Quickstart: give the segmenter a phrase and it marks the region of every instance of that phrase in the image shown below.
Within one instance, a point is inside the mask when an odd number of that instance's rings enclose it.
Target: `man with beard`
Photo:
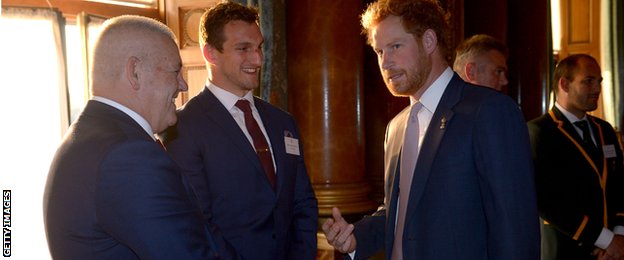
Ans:
[[[615,133],[611,125],[605,121],[586,113],[595,110],[601,90],[602,77],[599,65],[593,57],[585,54],[576,54],[565,58],[556,67],[554,80],[555,106],[546,114],[528,123],[533,151],[538,195],[538,210],[543,221],[542,230],[543,251],[542,259],[547,260],[564,259],[568,260],[583,259],[603,259],[598,256],[605,255],[604,259],[621,259],[624,255],[624,173],[622,152]]]
[[[385,201],[378,211],[353,225],[345,222],[337,208],[333,209],[333,217],[324,223],[323,229],[329,242],[340,251],[355,259],[364,259],[385,248],[386,259],[539,259],[539,231],[535,189],[527,129],[523,118],[514,101],[503,94],[467,84],[451,70],[447,59],[449,50],[447,36],[448,30],[443,11],[434,0],[381,0],[370,5],[362,17],[362,24],[367,34],[369,42],[376,52],[385,83],[393,95],[410,97],[411,105],[398,114],[388,125],[385,142]]]

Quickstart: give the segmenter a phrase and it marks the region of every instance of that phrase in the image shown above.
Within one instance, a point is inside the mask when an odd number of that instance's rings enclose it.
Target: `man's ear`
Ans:
[[[566,93],[570,92],[569,91],[569,82],[565,77],[561,77],[559,80],[558,84],[558,88],[560,88],[560,92],[562,91]]]
[[[421,38],[422,40],[423,47],[426,53],[429,54],[433,53],[433,52],[437,47],[437,37],[436,32],[431,29],[427,29],[423,34]]]
[[[217,50],[210,45],[208,44],[206,44],[202,49],[203,56],[206,61],[211,64],[215,64],[216,62],[216,57],[215,52],[219,50]]]
[[[132,56],[128,58],[125,68],[126,74],[126,76],[130,84],[134,90],[138,90],[140,88],[139,77],[139,67],[140,59],[134,56]]]
[[[464,71],[468,82],[475,82],[477,77],[477,67],[475,63],[473,62],[469,62],[468,64],[467,62],[464,68],[465,71]]]

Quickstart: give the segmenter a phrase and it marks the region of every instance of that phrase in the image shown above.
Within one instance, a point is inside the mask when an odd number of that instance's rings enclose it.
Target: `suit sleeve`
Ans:
[[[578,185],[579,178],[570,178],[570,172],[588,170],[587,166],[580,165],[576,160],[581,160],[579,156],[574,155],[575,151],[562,152],[569,147],[562,149],[562,144],[559,137],[552,134],[560,134],[553,132],[550,128],[546,129],[545,121],[541,121],[539,126],[532,122],[529,125],[531,136],[531,140],[536,176],[539,214],[545,221],[581,244],[593,246],[601,231],[603,226],[601,219],[589,218],[586,211],[580,207],[576,198],[578,193],[575,189]],[[582,185],[597,185],[597,183],[586,182]]]
[[[614,167],[613,176],[609,176],[607,184],[607,203],[610,210],[610,219],[612,219],[609,224],[609,228],[613,231],[616,226],[624,226],[624,160],[622,152],[622,147],[615,131],[610,131],[613,129],[611,125],[604,123],[602,127],[604,129],[608,129],[605,135],[609,135],[609,139],[614,140],[614,145],[616,153],[616,157],[613,159]]]
[[[366,216],[361,220],[355,223],[354,235],[357,242],[357,246],[354,257],[354,260],[365,259],[373,255],[383,248],[384,248],[386,235],[386,212],[390,206],[391,192],[389,183],[391,178],[389,178],[390,173],[386,172],[384,190],[384,201],[372,215]],[[392,122],[390,122],[386,128],[384,140],[384,153],[388,153],[388,144],[390,140]],[[391,162],[385,161],[385,167],[390,167],[387,165]],[[347,256],[346,258],[351,258]]]
[[[474,138],[475,160],[480,178],[479,184],[488,226],[488,256],[493,259],[539,259],[540,234],[533,169],[527,128],[522,115],[516,104],[509,98],[492,97],[479,109]]]
[[[199,211],[191,202],[183,186],[180,176],[177,172],[175,164],[157,144],[142,140],[123,143],[114,147],[101,163],[96,190],[96,211],[97,217],[103,228],[107,232],[118,241],[128,247],[142,259],[217,259],[215,252],[209,245],[208,235],[203,227]]]
[[[385,235],[386,209],[382,204],[376,212],[369,216],[366,216],[355,224],[354,235],[356,239],[357,246],[354,260],[362,260],[372,256],[384,247],[385,243]]]
[[[160,136],[167,148],[168,153],[180,167],[184,176],[186,188],[191,191],[196,198],[201,198],[210,197],[207,193],[209,190],[207,186],[208,185],[204,171],[204,162],[202,157],[204,153],[201,146],[197,142],[195,136],[186,128],[179,123],[175,126],[170,128]],[[225,259],[238,258],[236,251],[225,239],[220,229],[212,223],[212,212],[208,210],[210,206],[201,207],[203,219],[203,223],[212,235],[213,239],[216,244],[219,255]],[[208,203],[210,200],[204,200],[203,203]]]
[[[308,259],[312,260],[316,258],[317,242],[316,236],[318,224],[318,204],[307,173],[303,157],[303,148],[300,144],[300,155],[298,159],[296,176],[293,215],[293,222],[290,228],[294,234],[294,238],[289,249],[289,259]]]

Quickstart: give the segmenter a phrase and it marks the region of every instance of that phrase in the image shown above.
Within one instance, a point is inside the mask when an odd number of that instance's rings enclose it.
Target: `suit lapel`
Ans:
[[[390,227],[388,232],[386,232],[386,254],[390,255],[394,238],[394,229],[397,211],[398,187],[400,175],[399,165],[400,159],[400,154],[403,143],[405,131],[405,125],[409,115],[410,107],[408,106],[398,114],[390,124],[387,130],[385,144],[385,161],[386,168],[384,172],[386,173],[385,180],[385,199],[384,204],[387,205],[386,220],[387,227]]]
[[[574,125],[570,122],[567,119],[559,109],[555,106],[553,106],[552,111],[555,117],[555,118],[552,119],[558,124],[562,124],[558,127],[560,131],[565,131],[576,143],[581,144],[582,142],[582,136],[578,134]]]
[[[208,124],[220,128],[224,134],[239,150],[242,155],[256,168],[256,172],[266,178],[262,166],[253,146],[249,142],[247,138],[242,131],[230,113],[216,97],[211,91],[206,88],[205,87],[198,96],[203,106],[205,114],[209,120]],[[267,180],[267,185],[270,185],[268,179]]]
[[[445,91],[433,115],[421,145],[410,191],[409,206],[406,214],[406,219],[412,219],[416,209],[415,205],[419,202],[422,196],[429,176],[431,172],[433,161],[445,132],[446,128],[451,122],[454,113],[452,109],[460,100],[462,91],[465,83],[455,74],[447,86]]]
[[[557,126],[558,130],[564,134],[577,148],[599,177],[600,179],[602,169],[605,165],[596,164],[592,159],[589,153],[582,147],[581,143],[581,138],[575,129],[571,122],[568,121],[558,108],[555,105],[549,112],[550,117]],[[597,140],[597,146],[601,147],[602,134],[597,125],[590,119],[592,129],[597,129],[598,133],[594,132],[594,135]]]

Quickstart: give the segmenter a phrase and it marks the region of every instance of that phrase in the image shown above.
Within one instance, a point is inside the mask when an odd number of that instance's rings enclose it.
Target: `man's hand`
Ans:
[[[356,240],[354,234],[353,236],[354,225],[346,222],[342,216],[338,208],[334,207],[332,210],[332,218],[328,219],[322,226],[322,229],[326,236],[327,240],[334,248],[342,253],[349,253],[353,252],[356,248]]]
[[[614,235],[613,239],[605,251],[605,255],[604,255],[603,259],[608,260],[614,259],[618,260],[620,259],[624,259],[624,236],[620,235]]]

